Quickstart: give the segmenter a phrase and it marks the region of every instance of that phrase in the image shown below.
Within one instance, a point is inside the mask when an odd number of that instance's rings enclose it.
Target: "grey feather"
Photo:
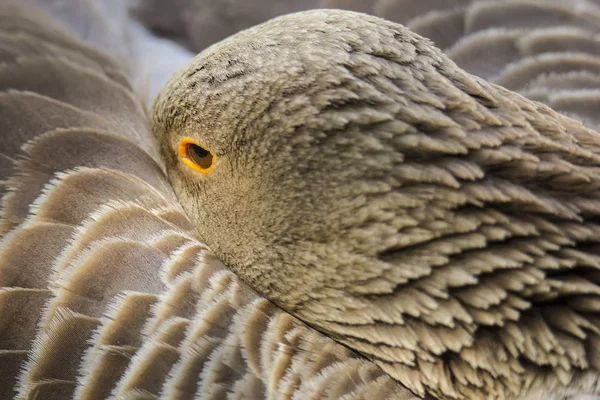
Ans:
[[[464,19],[465,10],[461,8],[447,10],[430,12],[424,15],[420,15],[411,20],[407,26],[412,30],[432,40],[435,45],[443,49],[450,47],[463,36],[465,32]]]
[[[98,399],[113,396],[130,399],[231,397],[364,398],[371,395],[413,400],[415,396],[374,364],[299,321],[261,297],[220,263],[198,238],[194,227],[181,209],[165,176],[155,139],[147,129],[144,111],[127,80],[115,81],[114,76],[127,77],[119,63],[76,40],[29,8],[2,8],[3,21],[0,48],[8,49],[0,72],[2,129],[2,178],[5,189],[0,217],[0,398]]]
[[[0,398],[121,398],[125,399],[188,398],[417,398],[411,392],[443,398],[597,398],[600,363],[600,296],[596,237],[598,134],[538,103],[464,73],[422,39],[384,21],[331,12],[293,16],[250,30],[203,55],[220,67],[209,75],[209,90],[200,93],[207,71],[181,72],[157,103],[156,132],[174,135],[192,119],[190,136],[208,134],[211,148],[226,148],[212,177],[234,153],[236,171],[265,171],[260,181],[232,172],[229,188],[218,191],[206,206],[225,210],[199,219],[197,206],[211,191],[180,192],[195,181],[178,182],[172,142],[161,139],[172,182],[194,223],[177,204],[143,110],[145,73],[155,86],[166,70],[190,56],[174,44],[158,42],[141,29],[123,30],[123,4],[79,2],[61,12],[61,2],[46,2],[41,5],[81,40],[121,55],[126,41],[136,62],[132,69],[81,42],[31,8],[3,7],[0,16],[1,187],[5,190],[0,218]],[[197,48],[278,14],[311,7],[344,6],[399,20],[443,46],[469,71],[506,84],[594,127],[598,120],[596,73],[598,12],[588,0],[573,7],[560,2],[337,1],[245,4],[179,1],[177,9],[156,1],[140,18]],[[172,65],[144,71],[140,47],[175,53]],[[376,253],[375,262],[364,264],[362,256],[343,251],[348,242]],[[265,41],[292,55],[256,57]],[[227,251],[230,244],[261,259],[247,264]],[[257,293],[241,277],[267,297],[337,340],[314,330]],[[283,136],[258,149],[264,135],[290,123]],[[309,208],[283,219],[281,212],[298,210],[294,194]],[[199,238],[204,238],[240,277],[222,264]],[[329,90],[312,73],[320,66],[326,83],[340,86]],[[341,232],[330,221],[350,226],[337,244],[331,241]],[[247,136],[259,131],[254,144],[236,136],[243,126]],[[260,241],[274,238],[276,253],[266,252]],[[288,69],[300,53],[311,62]],[[306,246],[314,237],[331,247],[312,248]],[[331,60],[348,62],[330,76]],[[284,178],[275,190],[268,187],[272,176]],[[330,273],[341,258],[350,268]],[[363,43],[353,36],[369,24]],[[279,89],[262,94],[271,78]],[[219,122],[205,130],[201,118]],[[316,39],[295,44],[304,33]],[[288,144],[282,137],[291,132],[298,134]],[[261,115],[264,102],[274,109]],[[287,117],[269,119],[283,110]],[[262,67],[247,71],[254,61]],[[297,222],[290,237],[287,228]]]
[[[430,43],[399,25],[367,15],[336,11],[313,11],[279,18],[237,34],[204,51],[172,79],[158,97],[153,110],[153,130],[161,141],[170,181],[183,206],[194,221],[202,239],[241,278],[273,302],[375,362],[386,372],[417,394],[459,399],[563,398],[577,394],[600,395],[597,342],[600,338],[599,309],[564,306],[573,295],[594,298],[600,289],[598,244],[599,134],[541,104],[464,72]],[[588,65],[587,74],[596,74],[594,55],[560,53],[518,60],[495,80],[517,90],[546,72],[566,73]],[[180,162],[177,149],[183,137],[190,137],[216,156],[214,170],[200,175]],[[594,114],[597,95],[563,93],[548,100],[587,119]],[[544,20],[555,5],[539,9],[519,1],[504,10],[516,27],[515,10],[527,10]],[[505,26],[492,20],[489,3],[471,23],[472,27]]]

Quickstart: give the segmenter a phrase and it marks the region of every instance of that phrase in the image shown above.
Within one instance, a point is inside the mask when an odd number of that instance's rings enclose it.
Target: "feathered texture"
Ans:
[[[545,103],[560,112],[583,121],[586,125],[595,129],[600,128],[599,97],[598,86],[593,84],[599,77],[597,57],[600,53],[600,2],[588,0],[364,0],[277,1],[278,7],[271,7],[271,1],[217,1],[177,0],[177,8],[157,0],[137,0],[135,10],[139,18],[150,27],[177,40],[197,51],[242,29],[275,16],[301,9],[320,8],[340,8],[368,13],[405,25],[415,32],[429,38],[462,68],[468,72],[522,93],[526,96]],[[586,84],[591,77],[592,83]]]
[[[261,297],[221,264],[196,236],[195,229],[183,213],[164,174],[154,138],[147,132],[145,112],[132,92],[127,75],[118,62],[75,39],[33,9],[2,6],[0,10],[0,154],[3,192],[0,229],[0,398],[37,399],[122,399],[297,398],[361,399],[380,398],[415,399],[414,395],[374,364],[309,327]]]
[[[3,192],[0,231],[0,398],[45,398],[223,398],[415,398],[379,368],[303,324],[259,296],[221,264],[203,244],[174,199],[152,138],[148,135],[140,98],[148,99],[173,67],[190,56],[174,44],[154,39],[139,27],[127,28],[123,1],[34,1],[86,43],[119,55],[118,61],[76,40],[34,10],[2,7],[0,14],[0,187]],[[468,193],[475,210],[485,204],[487,211],[460,210],[450,224],[441,221],[452,213],[429,207],[430,220],[416,210],[407,232],[428,244],[415,243],[411,261],[428,263],[433,273],[406,282],[411,290],[399,294],[384,315],[392,329],[358,334],[389,339],[397,327],[389,321],[400,313],[407,323],[409,333],[392,337],[395,348],[362,342],[360,352],[385,354],[386,360],[410,360],[410,353],[397,347],[418,348],[416,361],[401,378],[417,391],[422,387],[444,398],[460,396],[468,398],[494,398],[485,388],[516,387],[541,359],[549,362],[526,399],[597,398],[576,394],[586,382],[576,380],[584,369],[598,371],[598,296],[594,221],[595,171],[579,165],[595,158],[595,145],[580,138],[588,132],[570,122],[567,130],[580,133],[575,140],[563,131],[565,120],[496,88],[493,95],[513,102],[528,116],[547,113],[520,139],[524,126],[500,132],[479,131],[478,148],[445,163],[443,152],[460,153],[469,140],[423,135],[435,128],[439,114],[399,144],[418,163],[440,167],[405,173],[420,179],[434,178],[435,185],[484,181],[480,172],[516,182],[518,187],[473,185]],[[401,22],[432,39],[468,71],[502,83],[575,116],[591,126],[597,123],[597,75],[596,10],[590,2],[513,1],[487,2],[420,0],[278,2],[276,8],[231,2],[179,2],[145,17],[176,22],[181,42],[193,36],[198,49],[240,29],[284,12],[320,6],[357,9]],[[453,363],[435,352],[460,342],[459,328],[472,326],[485,333],[463,336],[475,345],[461,353],[468,365]],[[322,96],[333,110],[353,110],[338,121],[343,121],[361,107],[355,98],[341,104]],[[357,285],[358,297],[390,285],[377,279],[372,285]],[[539,179],[565,195],[550,197],[533,180]],[[428,352],[450,367],[443,372],[422,356]],[[428,96],[417,99],[429,113],[439,99]],[[534,144],[550,132],[564,140]],[[376,141],[359,142],[373,153],[379,152]],[[393,251],[381,257],[387,264],[403,253]],[[166,50],[170,53],[168,66],[155,62]],[[527,219],[533,211],[552,217]],[[391,124],[390,133],[411,130]],[[431,191],[420,194],[420,201],[430,201]],[[380,118],[369,114],[358,125]],[[588,386],[598,385],[597,375],[592,374]],[[578,216],[586,224],[564,222]],[[461,112],[470,115],[472,99]],[[129,69],[122,55],[133,57]],[[362,198],[371,199],[384,185]],[[494,332],[504,339],[492,344]],[[535,189],[524,197],[522,187]],[[470,126],[468,118],[456,122]]]
[[[313,11],[275,19],[210,47],[175,75],[156,101],[153,114],[155,135],[161,140],[169,178],[184,208],[194,221],[201,237],[232,270],[260,293],[323,332],[369,358],[416,393],[456,399],[563,398],[578,394],[600,395],[600,224],[600,135],[538,103],[464,72],[429,42],[396,24],[362,14],[337,11]],[[182,137],[190,137],[216,154],[216,167],[207,175],[197,174],[177,160],[177,146]],[[493,26],[490,15],[475,25]]]

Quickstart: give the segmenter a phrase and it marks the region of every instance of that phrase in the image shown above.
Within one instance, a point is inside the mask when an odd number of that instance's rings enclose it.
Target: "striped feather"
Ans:
[[[0,398],[102,399],[111,396],[136,399],[219,397],[252,398],[294,396],[298,398],[364,398],[373,394],[400,399],[415,398],[379,368],[280,310],[259,296],[222,265],[196,237],[195,230],[181,210],[167,182],[154,139],[147,130],[145,112],[132,92],[121,67],[109,57],[74,39],[45,18],[19,10],[17,19],[0,27],[0,54],[5,54],[0,69],[2,129],[3,194],[1,214],[0,271]],[[6,22],[16,9],[1,9],[0,16]]]

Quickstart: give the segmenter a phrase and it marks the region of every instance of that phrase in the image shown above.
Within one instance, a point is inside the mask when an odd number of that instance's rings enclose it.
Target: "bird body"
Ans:
[[[277,4],[266,16],[310,6],[352,6],[401,22],[430,37],[468,71],[553,106],[583,121],[585,126],[545,106],[462,71],[427,40],[394,23],[361,14],[322,10],[275,19],[209,48],[172,78],[148,116],[140,76],[160,77],[178,61],[156,62],[157,52],[142,54],[145,44],[160,49],[148,33],[127,59],[121,2],[81,2],[65,9],[64,2],[38,2],[56,15],[54,20],[23,4],[0,6],[0,353],[0,399],[209,399],[213,398],[350,399],[456,399],[587,400],[599,398],[599,308],[596,209],[598,162],[595,103],[594,10],[590,2],[488,1],[386,0],[360,2],[334,1]],[[178,0],[178,8],[151,15],[158,19],[177,11],[185,14],[190,43],[204,46],[204,32],[215,24],[193,24],[209,6],[229,14],[233,3]],[[247,3],[221,27],[238,29],[262,18]],[[56,25],[57,19],[71,28],[69,33]],[[178,60],[187,52],[172,46]]]
[[[162,145],[169,178],[184,208],[194,221],[202,239],[241,278],[284,309],[379,364],[389,374],[420,395],[430,392],[442,398],[520,398],[577,393],[598,394],[600,329],[595,295],[600,288],[596,261],[599,169],[598,134],[545,106],[463,72],[429,42],[397,24],[360,14],[337,11],[313,11],[279,18],[240,33],[205,50],[174,76],[158,97],[154,107],[154,130]],[[203,176],[184,166],[174,150],[181,137],[190,137],[216,155],[215,170]]]
[[[148,131],[144,108],[132,91],[127,71],[115,60],[75,39],[35,9],[1,6],[0,16],[12,24],[0,24],[0,49],[17,49],[4,57],[0,73],[0,100],[2,197],[0,256],[0,399],[211,399],[231,395],[237,398],[376,398],[413,399],[414,395],[372,363],[312,329],[257,294],[230,271],[198,240],[195,229],[180,207],[163,170],[156,140]]]

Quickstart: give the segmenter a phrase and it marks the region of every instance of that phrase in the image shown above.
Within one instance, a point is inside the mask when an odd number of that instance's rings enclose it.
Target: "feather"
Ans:
[[[337,11],[315,11],[282,17],[240,33],[206,50],[165,86],[153,108],[153,131],[161,140],[171,181],[186,211],[196,223],[199,234],[232,271],[273,301],[375,363],[417,395],[459,399],[560,398],[576,393],[598,393],[594,354],[589,349],[598,331],[594,301],[581,303],[586,312],[565,307],[571,297],[597,296],[598,274],[598,133],[544,105],[512,92],[549,77],[545,74],[595,77],[597,58],[589,42],[592,14],[588,15],[557,2],[512,1],[499,3],[479,2],[465,6],[465,37],[450,50],[470,67],[507,87],[496,86],[461,70],[429,42],[397,24],[364,15]],[[225,160],[206,180],[180,168],[172,145],[188,135]],[[596,93],[564,90],[547,94],[549,104],[563,99],[563,111],[592,119]],[[293,361],[284,355],[268,363],[278,379]],[[432,22],[442,9],[410,21]],[[580,30],[553,27],[563,19]],[[479,63],[485,50],[502,54]],[[562,51],[576,42],[583,53]],[[521,14],[531,17],[533,26],[526,26]]]
[[[167,180],[155,139],[147,128],[146,115],[119,62],[69,36],[46,17],[14,7],[2,9],[0,35],[3,63],[0,67],[1,140],[3,186],[7,191],[2,200],[0,255],[0,398],[12,398],[93,399],[117,396],[124,398],[184,398],[231,393],[232,397],[271,397],[280,392],[302,397],[320,393],[352,399],[373,392],[402,400],[415,397],[376,366],[263,299],[224,266],[197,237],[194,225],[182,211]],[[91,26],[88,37],[76,16],[83,8],[62,16],[67,25],[101,47],[105,24]],[[54,12],[59,3],[46,4]],[[91,8],[94,20],[100,9]]]

